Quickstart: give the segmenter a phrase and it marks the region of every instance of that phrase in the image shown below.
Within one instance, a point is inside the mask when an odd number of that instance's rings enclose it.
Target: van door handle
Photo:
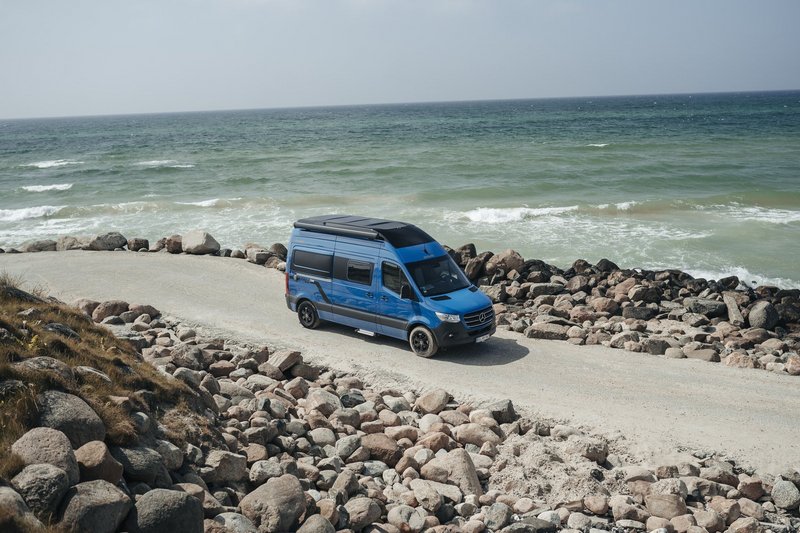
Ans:
[[[368,298],[373,298],[374,296],[375,295],[371,292],[367,292],[366,294],[365,292],[365,296]]]
[[[381,300],[385,302],[388,302],[389,300],[387,296],[381,296]]]

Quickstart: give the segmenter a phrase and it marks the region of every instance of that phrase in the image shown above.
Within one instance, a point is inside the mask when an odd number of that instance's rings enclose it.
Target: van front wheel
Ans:
[[[319,316],[315,307],[310,301],[304,301],[299,304],[297,312],[300,323],[304,328],[313,329],[317,328],[320,323]]]
[[[431,331],[425,327],[421,326],[416,326],[411,332],[409,338],[409,343],[412,350],[417,356],[429,358],[436,354],[438,347],[436,340]]]

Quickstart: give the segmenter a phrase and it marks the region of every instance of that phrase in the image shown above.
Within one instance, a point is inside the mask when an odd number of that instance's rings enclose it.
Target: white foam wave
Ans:
[[[20,188],[26,191],[32,192],[59,191],[63,191],[71,189],[74,185],[70,183],[66,183],[64,184],[41,185],[25,186]]]
[[[78,161],[66,159],[61,159],[57,160],[50,160],[35,162],[21,166],[42,169],[54,168],[66,166],[71,165],[83,164],[83,161]]]
[[[618,210],[626,211],[631,209],[634,206],[638,204],[638,202],[634,201],[626,201],[628,202],[624,202],[616,203],[615,206]]]
[[[601,148],[605,147],[609,145],[609,143],[591,143],[586,145],[588,147],[596,147]]]
[[[746,221],[750,221],[763,222],[777,224],[787,224],[796,222],[800,222],[800,211],[781,209],[770,209],[758,207],[735,207],[730,210],[730,214],[736,218]]]
[[[481,207],[464,212],[460,216],[474,222],[493,224],[515,222],[538,217],[558,215],[564,213],[577,210],[579,206],[573,205],[574,206],[533,208],[526,207],[504,208],[495,208]]]
[[[66,207],[67,206],[49,206],[42,206],[14,209],[0,209],[0,221],[7,222],[13,222],[36,218],[52,216]]]
[[[740,266],[732,266],[727,268],[709,269],[700,269],[689,267],[680,269],[697,278],[701,278],[709,280],[717,280],[734,275],[738,277],[743,284],[754,287],[760,285],[770,285],[785,288],[800,288],[800,284],[796,281],[789,278],[771,277],[752,272],[745,268]]]
[[[241,200],[240,198],[236,198],[229,200],[224,200],[217,198],[212,199],[194,202],[176,202],[177,204],[182,205],[194,206],[203,207],[218,207],[229,206],[231,201]]]
[[[150,168],[194,168],[195,165],[190,163],[182,163],[178,161],[174,160],[153,160],[149,161],[144,161],[136,163],[136,165],[145,167]]]

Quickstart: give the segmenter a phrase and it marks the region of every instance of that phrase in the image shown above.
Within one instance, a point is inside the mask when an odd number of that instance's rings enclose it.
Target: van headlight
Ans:
[[[460,322],[460,315],[443,313],[439,312],[435,312],[436,316],[441,320],[445,322],[451,322],[455,323]]]

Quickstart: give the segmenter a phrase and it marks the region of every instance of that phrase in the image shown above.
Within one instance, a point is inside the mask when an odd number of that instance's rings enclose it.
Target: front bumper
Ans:
[[[482,328],[472,329],[467,329],[460,323],[443,322],[437,327],[432,330],[437,342],[440,347],[446,347],[471,343],[481,336],[494,334],[497,329],[493,320],[492,323]]]

